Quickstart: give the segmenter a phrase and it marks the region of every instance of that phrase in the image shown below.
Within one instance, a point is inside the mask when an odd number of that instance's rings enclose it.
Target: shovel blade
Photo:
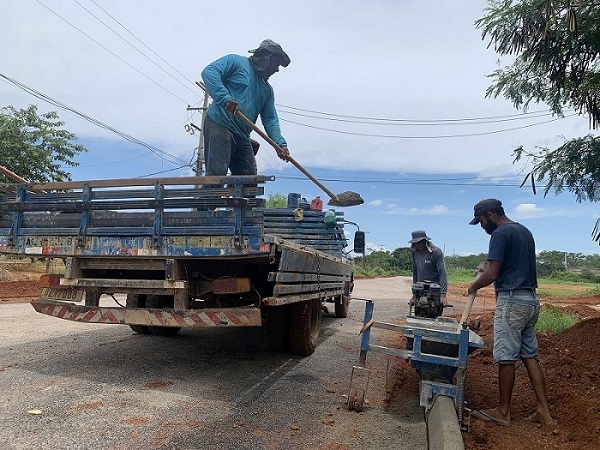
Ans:
[[[358,193],[350,191],[346,191],[338,195],[333,198],[333,197],[329,200],[328,205],[333,206],[345,207],[348,206],[356,206],[364,203],[364,201]]]

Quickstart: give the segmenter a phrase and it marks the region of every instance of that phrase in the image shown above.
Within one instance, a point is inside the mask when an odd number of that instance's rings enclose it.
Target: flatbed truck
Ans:
[[[253,176],[147,178],[39,183],[9,183],[0,185],[0,254],[42,258],[58,258],[64,261],[64,273],[44,275],[41,296],[31,303],[38,313],[78,322],[128,325],[135,333],[170,336],[187,327],[237,327],[266,326],[271,348],[307,356],[314,351],[318,340],[324,303],[332,303],[337,317],[346,317],[353,284],[353,263],[348,254],[343,211],[312,211],[307,206],[265,209],[264,184],[275,177],[257,175]],[[105,301],[114,298],[114,305]]]

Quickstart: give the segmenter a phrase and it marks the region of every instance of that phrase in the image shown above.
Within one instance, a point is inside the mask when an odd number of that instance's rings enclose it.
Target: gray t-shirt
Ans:
[[[440,291],[442,295],[446,295],[447,291],[447,276],[445,262],[443,253],[441,249],[435,246],[432,246],[432,251],[423,253],[416,251],[413,252],[412,264],[413,278],[413,283],[425,281],[430,281],[440,285]]]
[[[537,289],[537,280],[535,246],[535,241],[530,231],[523,225],[515,222],[501,225],[492,233],[489,244],[488,261],[501,261],[500,273],[494,284],[497,292],[509,291],[519,289]]]

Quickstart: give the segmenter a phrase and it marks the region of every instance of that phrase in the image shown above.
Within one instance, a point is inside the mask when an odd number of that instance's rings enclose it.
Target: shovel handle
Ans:
[[[476,295],[475,293],[469,295],[469,298],[466,304],[461,317],[459,324],[459,330],[466,324],[467,320],[472,308]],[[478,271],[475,277],[475,281],[476,280],[481,276],[483,272],[482,271]]]
[[[318,186],[334,200],[339,201],[337,195],[332,192],[320,182],[302,166],[292,157],[288,155],[288,160],[298,169],[312,181]],[[280,150],[281,148],[278,144],[269,137],[266,133],[256,126],[256,124],[254,123],[238,110],[235,114],[258,134],[276,150]]]
[[[467,320],[473,305],[475,298],[475,294],[470,294],[466,306],[465,304],[465,308],[463,311],[459,324],[459,329],[465,324]]]
[[[0,172],[20,183],[27,184],[29,183],[29,181],[21,177],[13,172],[9,169],[1,165],[0,166]]]
[[[338,196],[331,191],[311,174],[292,157],[288,155],[288,161],[290,162],[299,170],[319,187],[334,201],[340,202]],[[258,134],[276,150],[280,150],[282,148],[264,132],[242,113],[238,110],[235,114],[254,131]],[[196,82],[196,85],[200,87],[204,92],[208,92],[204,84],[200,82]]]

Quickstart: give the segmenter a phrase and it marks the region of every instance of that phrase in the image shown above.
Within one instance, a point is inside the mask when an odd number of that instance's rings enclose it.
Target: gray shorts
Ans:
[[[517,290],[508,292],[498,292],[496,303],[494,322],[494,336],[493,357],[495,362],[512,362],[524,358],[537,358],[538,346],[535,328],[539,315],[540,306],[538,298],[534,290]]]

